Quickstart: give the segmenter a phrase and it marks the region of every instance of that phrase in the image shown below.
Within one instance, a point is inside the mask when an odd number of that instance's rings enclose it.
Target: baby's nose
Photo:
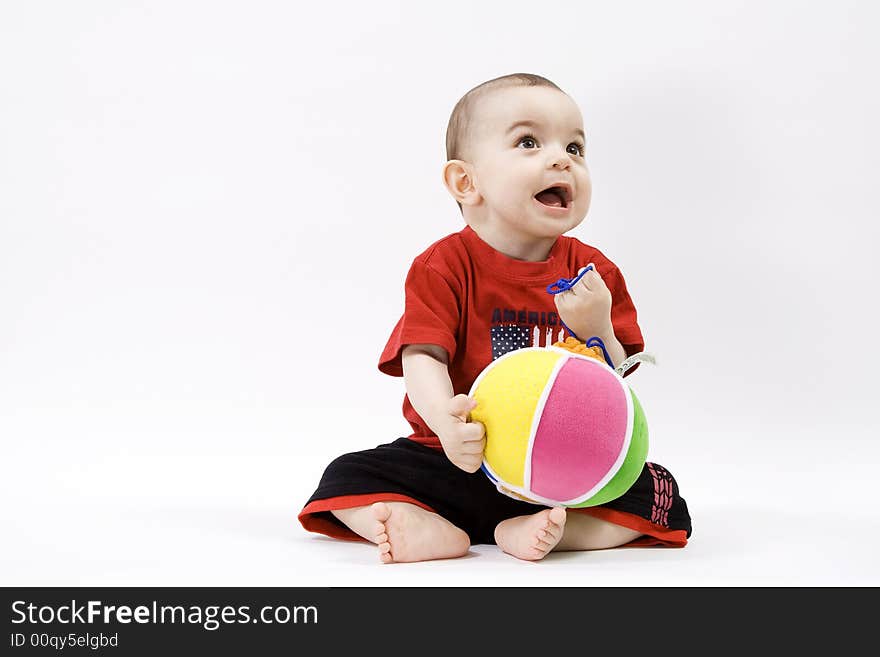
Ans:
[[[550,165],[554,168],[568,168],[570,165],[570,158],[564,151],[554,150],[549,159]]]

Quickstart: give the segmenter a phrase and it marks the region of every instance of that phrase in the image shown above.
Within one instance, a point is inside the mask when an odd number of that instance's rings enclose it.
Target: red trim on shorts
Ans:
[[[673,529],[652,523],[638,515],[602,507],[585,507],[571,510],[587,513],[592,516],[642,533],[643,535],[619,547],[645,547],[659,545],[669,547],[684,547],[687,543],[687,532],[682,529]]]
[[[306,505],[298,515],[298,519],[307,531],[323,534],[333,538],[352,541],[367,541],[335,519],[330,519],[312,514],[369,505],[376,502],[387,502],[391,501],[406,502],[413,504],[431,512],[435,512],[433,508],[413,498],[404,495],[393,493],[373,493],[367,494],[350,495],[333,497],[314,501]]]

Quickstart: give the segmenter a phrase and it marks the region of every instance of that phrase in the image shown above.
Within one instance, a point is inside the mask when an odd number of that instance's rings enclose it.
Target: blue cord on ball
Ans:
[[[583,276],[594,267],[591,264],[580,272],[575,278],[571,279],[562,278],[551,284],[547,288],[547,292],[552,295],[555,295],[568,290],[578,283]],[[612,369],[615,367],[608,353],[603,341],[598,336],[592,336],[584,343],[588,347],[599,346],[607,363]],[[571,336],[580,341],[585,342],[559,318],[560,323]]]

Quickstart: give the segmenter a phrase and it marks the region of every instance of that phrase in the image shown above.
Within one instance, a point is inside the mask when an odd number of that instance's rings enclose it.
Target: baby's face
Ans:
[[[569,96],[556,89],[544,87],[514,87],[497,91],[482,99],[477,109],[473,130],[470,155],[474,183],[481,199],[471,210],[507,234],[527,241],[558,237],[579,224],[588,212],[591,196],[591,181],[585,158],[583,124],[579,109]]]

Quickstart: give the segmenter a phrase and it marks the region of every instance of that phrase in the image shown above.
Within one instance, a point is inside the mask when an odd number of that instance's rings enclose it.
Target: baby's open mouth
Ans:
[[[570,191],[564,187],[556,186],[552,186],[536,194],[534,198],[543,204],[552,207],[558,207],[567,208],[570,202]]]

